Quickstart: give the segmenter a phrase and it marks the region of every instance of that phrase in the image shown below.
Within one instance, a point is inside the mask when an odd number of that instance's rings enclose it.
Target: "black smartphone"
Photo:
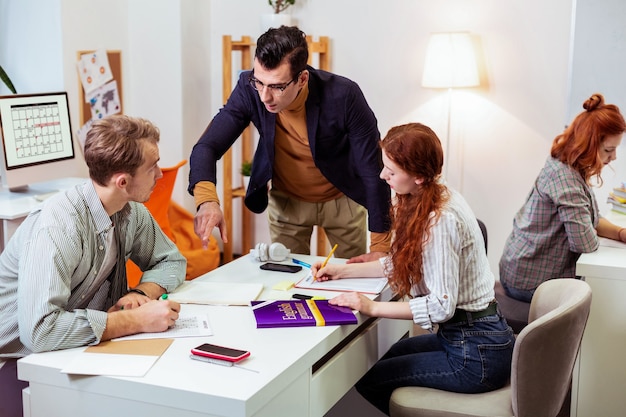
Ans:
[[[292,265],[282,264],[269,262],[261,265],[260,268],[264,270],[276,271],[283,272],[294,273],[299,271],[303,268],[302,267],[298,265]]]
[[[249,356],[250,352],[245,350],[235,349],[206,343],[191,349],[191,353],[195,355],[222,360],[233,362],[237,362]]]

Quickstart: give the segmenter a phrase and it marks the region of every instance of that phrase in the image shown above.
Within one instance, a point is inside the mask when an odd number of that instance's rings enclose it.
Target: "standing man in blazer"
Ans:
[[[357,84],[346,78],[307,66],[308,50],[305,34],[296,27],[271,28],[258,38],[253,71],[244,71],[226,104],[212,120],[191,153],[189,191],[196,201],[195,231],[206,244],[214,227],[219,227],[222,240],[227,241],[226,229],[216,190],[216,163],[252,121],[261,136],[253,161],[250,183],[244,200],[247,207],[258,214],[267,208],[272,242],[281,242],[294,253],[310,253],[310,240],[314,225],[323,227],[332,245],[338,244],[336,254],[353,262],[363,262],[381,257],[389,251],[390,239],[389,228],[390,188],[378,175],[382,167],[377,121]],[[367,253],[367,220],[371,234],[370,248]],[[268,197],[268,183],[272,182]]]

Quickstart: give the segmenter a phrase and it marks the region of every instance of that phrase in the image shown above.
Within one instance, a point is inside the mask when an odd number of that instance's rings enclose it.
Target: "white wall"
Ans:
[[[430,125],[443,139],[446,135],[447,117],[446,92],[421,88],[422,65],[429,32],[467,30],[478,38],[486,71],[485,85],[480,88],[455,92],[451,151],[450,184],[462,191],[477,214],[488,226],[490,238],[489,261],[496,272],[503,245],[511,227],[513,216],[523,201],[548,154],[550,143],[562,127],[566,108],[572,0],[540,1],[450,0],[435,2],[430,1],[396,0],[392,3],[367,0],[346,0],[339,2],[329,0],[301,1],[291,11],[299,27],[312,36],[327,35],[331,40],[331,67],[334,72],[350,77],[359,83],[378,118],[381,134],[398,123],[417,121]],[[254,4],[247,0],[217,0],[212,3],[211,33],[230,34],[237,38],[245,34],[259,34],[257,15],[265,12],[266,5],[261,1]],[[212,61],[220,62],[220,39],[216,36],[212,41]],[[212,94],[215,108],[222,102],[219,89]],[[212,66],[212,77],[217,80],[220,74],[220,66]],[[244,8],[249,11],[244,15],[236,12]],[[458,160],[462,148],[463,164]]]
[[[30,93],[64,91],[64,85],[62,73],[63,67],[60,0],[29,0],[25,2],[18,0],[0,0],[0,63],[9,76],[18,93]],[[0,95],[12,93],[0,81]]]
[[[289,11],[298,25],[314,37],[325,35],[331,38],[331,70],[358,81],[377,117],[382,134],[396,124],[415,120],[430,125],[444,140],[447,117],[446,92],[422,88],[420,83],[428,33],[438,31],[467,30],[474,35],[485,67],[484,84],[479,88],[455,91],[453,97],[449,183],[462,191],[479,217],[488,225],[490,241],[489,256],[494,272],[513,219],[548,154],[552,139],[561,131],[567,119],[573,0],[443,0],[436,2],[424,0],[395,0],[391,3],[372,0],[301,0]],[[62,62],[50,60],[51,73],[62,71],[64,88],[77,100],[78,88],[74,66],[77,49],[122,49],[125,112],[151,118],[162,130],[161,157],[165,166],[187,158],[196,139],[222,104],[221,79],[221,36],[228,33],[238,40],[242,35],[258,36],[261,32],[260,15],[270,11],[266,1],[236,0],[113,0],[101,3],[82,0],[59,0],[53,4],[61,7],[62,25],[51,32],[61,31],[62,45],[55,42],[46,48],[63,52]],[[30,69],[34,62],[21,54],[13,65],[5,64],[7,56],[30,38],[43,35],[34,26],[27,35],[13,24],[8,34],[6,22],[23,21],[38,14],[34,5],[49,3],[44,0],[0,0],[0,58],[6,69],[15,72],[14,79],[31,83]],[[186,195],[187,170],[179,177],[175,198],[191,209],[191,197]],[[258,241],[269,241],[264,215],[258,215],[256,224]],[[231,237],[239,250],[237,235]],[[59,77],[52,77],[51,86]]]
[[[62,69],[64,89],[68,92],[72,124],[75,132],[80,126],[79,108],[83,105],[79,101],[79,94],[80,82],[77,75],[76,63],[78,59],[78,51],[85,51],[101,49],[121,51],[123,104],[124,111],[128,110],[130,100],[126,91],[127,86],[130,82],[128,75],[129,63],[127,58],[128,52],[128,13],[125,6],[125,0],[113,0],[107,3],[108,8],[100,3],[90,1],[70,3],[64,0],[60,0],[59,10],[62,20],[61,34],[62,50]],[[28,14],[33,12],[32,5],[28,4],[33,0],[27,0],[22,12]],[[33,32],[33,36],[45,36],[45,32]],[[87,169],[83,161],[84,175],[87,176]]]
[[[188,157],[188,152],[183,145],[182,137],[184,129],[183,119],[182,62],[182,3],[163,0],[118,0],[103,2],[72,0],[62,0],[64,61],[64,74],[66,87],[75,101],[73,108],[78,109],[78,88],[75,71],[76,51],[96,49],[120,50],[122,54],[122,84],[124,113],[152,120],[161,130],[160,154],[162,167],[171,166]],[[185,191],[186,177],[184,168],[178,176],[173,198],[182,202],[187,198]]]
[[[583,110],[582,104],[592,93],[601,92],[605,97],[606,102],[618,105],[623,114],[626,110],[626,78],[623,73],[626,65],[626,30],[624,24],[626,13],[626,3],[622,0],[576,0],[575,43],[573,44],[571,86],[568,96],[567,123]],[[601,211],[605,213],[612,207],[606,201],[612,188],[626,181],[626,140],[618,149],[618,159],[602,172],[603,185],[595,192]]]

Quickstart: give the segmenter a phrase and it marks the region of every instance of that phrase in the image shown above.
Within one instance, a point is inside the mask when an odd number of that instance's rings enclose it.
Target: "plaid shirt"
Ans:
[[[595,251],[599,245],[597,234],[595,229],[599,221],[598,205],[591,187],[587,185],[581,175],[571,167],[556,159],[549,157],[525,203],[516,215],[513,224],[513,229],[507,240],[500,262],[500,280],[509,286],[521,290],[534,290],[543,282],[555,278],[575,278],[575,266],[580,254]]]

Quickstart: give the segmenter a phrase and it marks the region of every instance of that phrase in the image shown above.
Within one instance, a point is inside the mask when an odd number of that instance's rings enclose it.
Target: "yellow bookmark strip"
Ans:
[[[306,301],[316,321],[316,326],[325,326],[325,321],[315,302],[315,300],[311,299],[306,300]]]

